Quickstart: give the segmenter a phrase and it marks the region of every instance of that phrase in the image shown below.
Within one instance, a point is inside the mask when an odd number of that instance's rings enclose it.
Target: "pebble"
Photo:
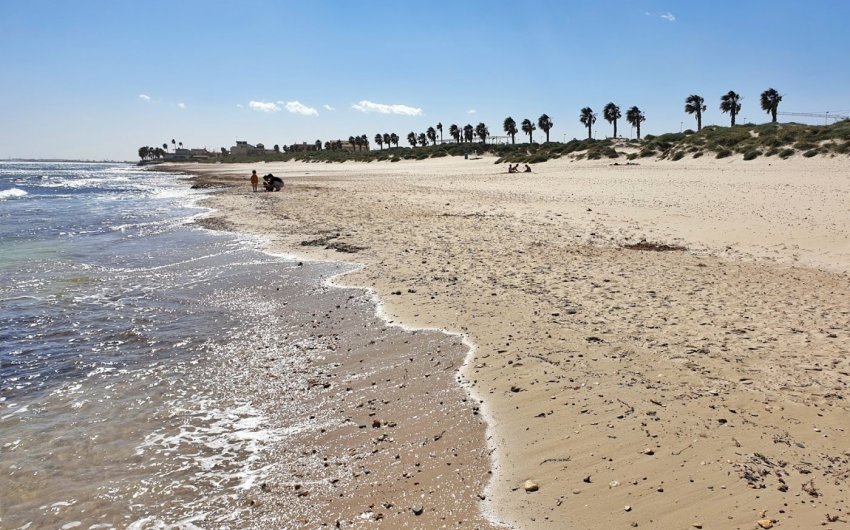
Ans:
[[[761,519],[757,521],[758,526],[763,529],[768,529],[772,528],[774,524],[772,519]]]
[[[524,488],[526,492],[534,492],[539,490],[539,485],[535,482],[531,480],[526,480],[524,484]]]
[[[420,504],[419,504],[412,506],[411,510],[414,514],[414,515],[418,516],[422,514],[424,510],[424,507]]]
[[[632,508],[630,505],[626,505],[625,507],[624,505],[624,511],[629,512],[633,509]]]

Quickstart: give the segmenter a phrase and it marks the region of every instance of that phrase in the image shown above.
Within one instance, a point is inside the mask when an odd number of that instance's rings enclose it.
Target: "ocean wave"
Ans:
[[[26,191],[16,188],[12,188],[5,190],[0,190],[0,200],[4,200],[18,198],[25,196],[27,193]]]

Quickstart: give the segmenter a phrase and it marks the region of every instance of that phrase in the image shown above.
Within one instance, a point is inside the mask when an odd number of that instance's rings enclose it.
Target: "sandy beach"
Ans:
[[[429,359],[408,374],[399,358],[376,379],[394,401],[403,376],[412,378],[407,393],[417,398],[393,411],[393,438],[436,445],[443,471],[431,467],[412,484],[395,476],[416,471],[416,458],[428,458],[428,444],[397,457],[392,450],[372,462],[369,497],[416,495],[416,500],[370,511],[351,499],[323,498],[324,523],[344,528],[378,525],[388,528],[742,528],[847,528],[850,524],[850,403],[850,176],[847,158],[653,161],[641,158],[636,164],[559,159],[535,166],[530,174],[510,174],[490,156],[470,160],[448,157],[433,160],[371,163],[177,164],[166,168],[196,174],[203,185],[222,185],[206,203],[215,210],[205,222],[209,227],[261,234],[269,239],[269,249],[309,259],[354,262],[364,267],[334,281],[343,285],[373,288],[388,321],[416,328],[439,328],[463,335],[473,350]],[[282,176],[286,184],[282,193],[251,193],[250,170]],[[422,411],[444,411],[449,428],[435,429]],[[385,425],[357,412],[371,439]],[[361,359],[338,362],[350,373]],[[453,402],[442,402],[434,396],[444,389]],[[430,384],[434,371],[451,374]],[[341,400],[340,409],[361,403]]]

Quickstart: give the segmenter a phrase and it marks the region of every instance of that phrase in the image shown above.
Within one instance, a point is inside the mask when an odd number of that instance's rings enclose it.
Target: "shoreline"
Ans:
[[[353,290],[365,293],[373,310],[374,316],[387,326],[415,334],[421,332],[431,332],[460,339],[465,352],[461,365],[457,372],[461,374],[474,357],[474,353],[477,347],[467,334],[446,328],[418,326],[397,320],[386,308],[386,303],[372,286],[345,282],[344,279],[364,268],[365,264],[345,259],[318,258],[307,253],[300,253],[295,249],[276,249],[268,238],[254,232],[243,232],[248,236],[259,237],[260,243],[259,251],[288,261],[340,265],[346,269],[322,279],[321,284],[340,292]],[[459,379],[455,381],[456,388],[478,404],[473,408],[474,414],[482,417],[486,435],[481,441],[484,446],[490,464],[486,471],[488,474],[498,467],[494,456],[497,448],[486,441],[491,439],[487,407],[480,395],[469,385]],[[200,200],[200,205],[208,211],[195,217],[195,222],[208,230],[217,231],[233,231],[232,227],[214,221],[217,209],[208,203],[214,202],[215,193]],[[484,518],[489,528],[513,528],[498,520],[491,510],[474,505],[466,506],[459,504],[452,509],[458,510],[461,515],[470,508]],[[416,520],[406,522],[414,525],[413,528],[431,528],[436,522],[428,517],[421,517],[417,514]],[[477,495],[479,501],[486,501],[492,480],[487,480],[484,486]],[[203,176],[184,173],[192,176],[189,180],[203,180]],[[405,524],[396,519],[389,524]],[[460,528],[467,528],[461,520]],[[475,525],[477,529],[486,527]],[[379,522],[384,519],[374,519]],[[341,517],[338,522],[345,519]]]
[[[621,221],[602,210],[602,220],[529,191],[523,180],[500,175],[491,163],[433,162],[360,165],[328,169],[309,164],[266,165],[288,182],[282,193],[252,195],[239,190],[242,167],[204,167],[207,178],[237,187],[214,198],[228,223],[261,233],[263,224],[244,217],[250,211],[275,219],[274,245],[291,249],[306,240],[333,235],[332,240],[365,248],[367,267],[347,276],[352,283],[373,287],[393,321],[460,331],[475,343],[461,376],[488,406],[488,443],[498,448],[486,505],[500,507],[499,518],[519,527],[560,527],[556,520],[593,528],[603,520],[663,526],[684,521],[682,509],[700,520],[721,510],[742,528],[760,515],[742,505],[767,484],[747,470],[771,467],[751,455],[767,455],[768,461],[808,462],[807,475],[845,472],[847,460],[828,439],[814,442],[798,426],[777,433],[780,424],[762,423],[776,413],[840,437],[848,414],[844,403],[825,396],[846,393],[845,362],[835,355],[847,349],[846,325],[835,319],[848,309],[835,293],[847,292],[846,273],[788,267],[795,250],[748,263],[727,252],[636,252],[605,243],[606,234],[674,243],[689,239],[651,237],[676,225],[647,226],[644,214],[624,234]],[[821,523],[823,509],[846,511],[832,486],[820,484],[814,507],[776,508],[787,495],[773,484],[754,499],[786,526]],[[589,164],[543,164],[533,181],[563,188],[563,198],[582,193],[572,182],[593,176],[597,190],[616,169]],[[714,163],[685,168],[699,186],[711,186],[724,171],[767,172],[741,181],[769,191],[797,177],[760,166]],[[688,192],[671,180],[656,175],[682,166],[640,168],[638,183],[652,185],[673,197]],[[634,186],[622,200],[649,204],[650,213],[681,210],[675,203],[641,198],[642,189]],[[707,426],[720,407],[732,409],[718,426],[741,429],[733,443]],[[793,321],[817,355],[793,352],[794,332],[780,331]],[[757,441],[772,434],[775,440],[805,439],[805,451],[790,443],[787,451]],[[338,249],[302,248],[306,254],[339,260]],[[827,174],[826,189],[846,189],[836,167]],[[736,211],[735,196],[717,196],[736,215],[746,214],[749,202]],[[772,211],[762,197],[747,197],[759,215]],[[526,478],[540,483],[540,491],[529,495],[520,490]],[[807,315],[806,302],[822,308],[819,321]],[[650,489],[628,476],[655,477]],[[822,190],[810,186],[800,188],[815,200]],[[595,454],[608,454],[612,461],[601,467]],[[774,237],[764,228],[746,238]],[[708,209],[701,226],[718,217]],[[831,466],[820,465],[825,454],[836,460]],[[610,420],[587,421],[602,413]],[[601,210],[597,200],[586,210]],[[817,334],[817,327],[835,330]],[[708,494],[696,494],[708,484]]]

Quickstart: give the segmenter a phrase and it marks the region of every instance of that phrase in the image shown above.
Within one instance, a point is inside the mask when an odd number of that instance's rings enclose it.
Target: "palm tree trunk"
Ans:
[[[735,125],[735,119],[736,115],[734,111],[734,109],[731,113],[731,126],[734,127]]]
[[[591,125],[589,125],[587,126],[588,130],[588,139],[590,139],[592,138],[592,134]]]
[[[697,111],[698,132],[701,131],[701,113]]]
[[[515,145],[515,134],[511,134],[512,140],[512,145]]]
[[[640,130],[640,122],[638,122],[638,124],[636,128],[637,130],[637,139],[640,140],[640,135],[641,137]]]
[[[613,124],[614,128],[614,137],[616,140],[617,136],[617,120],[614,120]]]
[[[777,121],[777,110],[776,108],[772,108],[771,110],[772,118],[772,123],[776,123]]]

